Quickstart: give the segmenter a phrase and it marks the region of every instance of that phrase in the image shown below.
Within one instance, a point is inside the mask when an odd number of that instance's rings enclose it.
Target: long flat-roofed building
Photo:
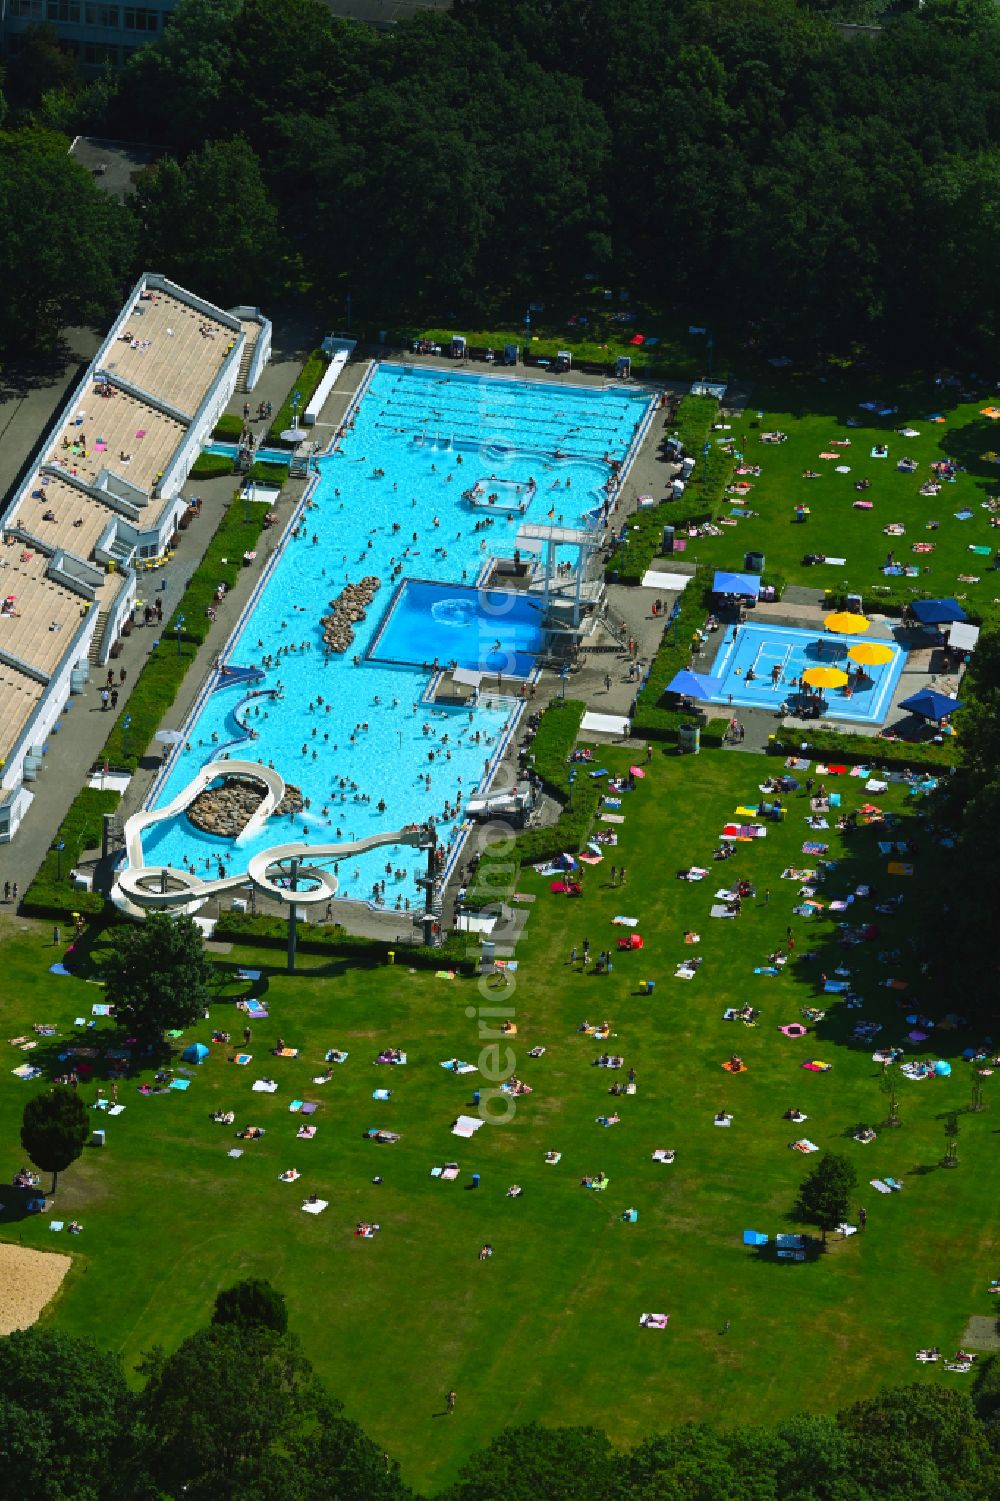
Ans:
[[[239,385],[251,390],[270,354],[271,326],[257,308],[222,310],[159,275],[147,274],[139,280],[2,517],[0,556],[0,843],[10,841],[32,800],[31,787],[48,738],[72,693],[84,689],[91,665],[104,666],[136,602],[137,572],[166,560],[187,502],[180,491],[202,446]]]

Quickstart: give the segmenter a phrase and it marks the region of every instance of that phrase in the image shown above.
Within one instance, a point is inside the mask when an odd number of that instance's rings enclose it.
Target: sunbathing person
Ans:
[[[796,1122],[802,1122],[808,1118],[797,1108],[791,1108],[785,1112],[783,1118]]]

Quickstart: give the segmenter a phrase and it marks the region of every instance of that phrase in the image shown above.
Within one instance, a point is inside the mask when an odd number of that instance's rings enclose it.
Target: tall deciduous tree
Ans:
[[[101,193],[90,175],[68,156],[65,139],[35,129],[0,134],[0,286],[0,348],[48,346],[65,325],[104,316],[119,297],[122,274],[131,254],[131,222],[119,204]]]
[[[171,1357],[154,1356],[146,1365],[147,1383],[138,1404],[148,1438],[147,1469],[166,1496],[184,1496],[191,1501],[243,1501],[249,1497],[282,1501],[403,1501],[409,1495],[396,1470],[355,1424],[343,1418],[340,1404],[327,1395],[293,1341],[258,1326],[215,1325],[187,1339]]]
[[[147,263],[156,265],[178,281],[223,304],[265,301],[268,292],[280,284],[283,247],[274,206],[263,181],[257,157],[245,140],[239,138],[210,144],[187,159],[183,166],[168,158],[144,175],[136,193],[135,208],[140,226],[140,243]]]
[[[236,1324],[246,1328],[263,1328],[278,1334],[287,1333],[288,1317],[284,1295],[264,1279],[248,1279],[220,1292],[216,1297],[212,1322],[216,1325]]]
[[[821,1228],[825,1245],[827,1233],[848,1218],[851,1194],[857,1180],[856,1170],[852,1162],[843,1154],[825,1153],[801,1184],[796,1212],[805,1221],[816,1224]]]
[[[53,1174],[52,1195],[56,1193],[58,1174],[71,1166],[81,1154],[89,1133],[87,1109],[76,1090],[66,1085],[54,1085],[51,1089],[30,1099],[24,1107],[21,1129],[21,1143],[33,1163],[42,1170]]]
[[[134,1402],[127,1386],[119,1358],[82,1339],[51,1329],[34,1328],[15,1332],[0,1340],[0,1486],[5,1494],[29,1501],[102,1501],[107,1498],[139,1494],[130,1481]]]
[[[114,1007],[117,1020],[129,1031],[144,1041],[158,1041],[167,1030],[188,1027],[204,1013],[209,1001],[211,967],[205,955],[203,938],[193,919],[185,915],[175,917],[161,913],[150,913],[142,923],[116,929],[103,965],[107,1001]]]
[[[616,1495],[616,1477],[622,1466],[601,1429],[590,1427],[552,1429],[533,1424],[506,1429],[463,1465],[458,1483],[444,1493],[441,1501],[482,1501],[485,1496],[503,1497],[507,1501],[600,1501]]]

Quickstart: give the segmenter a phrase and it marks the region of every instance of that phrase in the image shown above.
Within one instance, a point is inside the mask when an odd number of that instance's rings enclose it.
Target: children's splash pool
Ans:
[[[376,370],[337,449],[322,460],[299,525],[283,539],[280,555],[224,656],[227,664],[260,670],[253,684],[221,681],[203,700],[154,795],[152,807],[166,806],[207,762],[224,753],[272,766],[303,795],[302,811],[272,818],[264,831],[244,844],[196,830],[184,813],[149,829],[142,840],[146,864],[167,864],[205,876],[245,869],[249,856],[289,840],[330,844],[435,819],[441,840],[448,841],[502,743],[515,707],[514,699],[483,697],[469,710],[444,709],[424,700],[433,659],[495,667],[495,642],[526,672],[541,640],[535,603],[521,596],[513,609],[496,617],[477,585],[495,554],[510,555],[522,521],[587,526],[600,514],[613,464],[623,464],[652,404],[649,395],[620,388],[599,390],[383,364]],[[423,905],[413,878],[424,869],[424,858],[412,847],[391,846],[340,863],[340,896],[382,900],[389,907]],[[324,620],[346,586],[373,577],[380,581],[364,619],[352,623],[354,638],[342,654],[324,650]],[[384,649],[368,655],[395,588],[405,582],[406,607],[389,618],[391,661]],[[490,507],[489,495],[516,500]]]
[[[793,714],[808,700],[800,683],[801,674],[811,668],[833,667],[849,673],[849,684],[822,689],[826,717],[861,723],[881,723],[887,714],[908,654],[894,642],[879,643],[892,651],[892,659],[883,665],[863,668],[863,676],[849,655],[850,648],[871,642],[867,637],[834,635],[754,621],[727,627],[710,673],[723,681],[721,689],[710,701],[733,706],[763,708],[777,713],[784,703]]]

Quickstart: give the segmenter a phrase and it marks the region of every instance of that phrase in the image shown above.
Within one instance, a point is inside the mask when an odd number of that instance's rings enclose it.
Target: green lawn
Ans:
[[[60,1181],[59,1214],[85,1223],[79,1241],[51,1236],[43,1219],[0,1214],[3,1235],[76,1255],[74,1270],[50,1318],[123,1352],[130,1364],[155,1341],[170,1347],[206,1320],[215,1291],[246,1273],[268,1277],[287,1293],[292,1325],[330,1386],[417,1485],[440,1485],[472,1448],[511,1421],[598,1422],[620,1443],[687,1418],[741,1421],[834,1407],[892,1380],[959,1380],[913,1364],[918,1344],[956,1345],[968,1316],[989,1311],[984,1286],[997,1269],[994,1213],[1000,1179],[991,1113],[963,1116],[959,1168],[942,1170],[943,1112],[970,1100],[963,1032],[938,1036],[956,1069],[950,1082],[899,1083],[903,1126],[864,1148],[850,1138],[857,1122],[879,1123],[887,1111],[870,1047],[851,1048],[847,1036],[859,1017],[885,1023],[879,1041],[898,1042],[907,1029],[884,977],[908,977],[918,1006],[938,1017],[963,1000],[925,994],[912,953],[922,901],[936,899],[932,847],[901,787],[879,801],[904,812],[924,847],[914,880],[889,877],[871,829],[854,836],[826,890],[835,897],[869,878],[881,897],[905,891],[902,915],[881,919],[883,938],[847,951],[836,944],[836,915],[809,921],[790,915],[797,885],[779,878],[786,863],[804,864],[804,799],[790,798],[788,819],[723,866],[710,861],[717,833],[775,763],[722,751],[695,759],[657,756],[637,791],[626,795],[616,862],[630,872],[624,893],[607,885],[608,864],[587,873],[581,901],[550,895],[548,880],[528,872],[521,888],[535,896],[512,992],[517,1073],[534,1087],[511,1120],[461,1142],[448,1129],[479,1081],[437,1067],[447,1057],[478,1058],[476,1007],[504,1003],[502,993],[398,966],[369,970],[306,958],[295,978],[275,970],[255,989],[269,1000],[271,1020],[254,1025],[253,1065],[238,1069],[218,1047],[186,1092],[146,1098],[124,1085],[125,1114],[107,1121],[108,1147],[88,1152]],[[761,1260],[742,1246],[742,1229],[789,1229],[797,1185],[811,1162],[788,1147],[800,1133],[857,1159],[869,1230],[802,1265]],[[47,1020],[69,1030],[102,994],[93,984],[50,976],[50,927],[5,919],[5,1037]],[[859,1012],[832,1005],[815,1038],[789,1041],[776,1030],[816,1001],[818,979],[846,955],[865,1005]],[[637,914],[645,951],[620,957],[606,978],[572,969],[568,950],[588,935],[593,953],[616,942],[615,912]],[[576,1032],[583,1018],[613,1020],[611,1043],[638,1072],[639,1094],[611,1100],[612,1074],[590,1066],[603,1045]],[[11,1173],[20,1163],[17,1124],[30,1089],[7,1073],[0,1094],[0,1131]],[[737,873],[755,880],[759,895],[735,922],[708,919],[713,891]],[[802,962],[775,979],[752,974],[792,922]],[[267,1129],[263,1141],[242,1144],[208,1117],[219,1106]],[[297,1140],[292,1097],[321,1100],[315,1140]],[[212,1024],[241,1030],[243,1016],[222,998],[193,1035],[208,1041]],[[235,965],[281,962],[276,953],[240,951],[219,961],[231,999]],[[724,1007],[750,999],[763,1013],[756,1030],[721,1020]],[[311,1085],[327,1047],[351,1052],[328,1086]],[[881,1198],[866,1181],[885,1172],[906,1180],[904,1193]],[[406,1048],[406,1068],[372,1066],[381,1046]],[[858,778],[832,780],[850,809],[866,797]],[[454,1158],[463,1168],[457,1184],[431,1180],[429,1168]],[[675,964],[694,953],[705,961],[692,983],[673,979]],[[301,1052],[297,1060],[273,1060],[267,1051],[279,1033]],[[612,1181],[601,1196],[579,1187],[580,1177],[603,1170]],[[711,867],[701,884],[677,882],[675,872],[693,862]],[[670,1313],[666,1333],[639,1329],[642,1311]],[[318,1219],[299,1211],[309,1191],[332,1201]],[[271,1073],[281,1084],[276,1096],[251,1093],[251,1080]],[[397,1146],[363,1140],[368,1126],[401,1132]],[[360,1217],[382,1224],[374,1242],[353,1237]],[[749,1069],[733,1078],[720,1065],[736,1048]],[[460,1393],[455,1417],[437,1420],[448,1388]],[[677,1149],[672,1167],[649,1160],[657,1146]],[[803,1128],[781,1119],[793,1104],[810,1116]],[[826,1075],[800,1069],[813,1056],[834,1063]],[[618,1107],[623,1123],[604,1130],[595,1118]],[[722,1105],[736,1116],[729,1131],[711,1125]],[[879,949],[902,948],[906,958],[880,965]],[[700,930],[700,947],[685,948],[683,929]],[[290,1165],[303,1173],[296,1185],[277,1181]],[[110,1024],[100,1021],[90,1039],[110,1040]],[[557,1167],[542,1162],[548,1148],[564,1153]],[[621,1223],[622,1210],[635,1206],[638,1224]]]
[[[874,379],[863,386],[856,377],[824,383],[787,381],[768,391],[756,388],[742,420],[731,431],[744,439],[745,462],[762,467],[761,477],[745,476],[753,486],[745,504],[759,514],[724,529],[723,536],[687,542],[686,557],[727,566],[740,562],[746,549],[765,552],[768,572],[817,589],[859,590],[870,608],[877,608],[881,590],[901,599],[946,594],[967,601],[970,612],[995,615],[1000,581],[992,571],[992,557],[971,553],[970,546],[1000,548],[1000,536],[982,503],[991,494],[1000,494],[1000,469],[981,455],[1000,448],[998,425],[979,414],[991,398],[957,404],[933,385],[887,389]],[[920,496],[919,488],[930,476],[931,461],[954,458],[966,470],[933,497]],[[890,549],[898,561],[921,570],[912,578],[886,578],[879,572]],[[899,407],[896,415],[882,418],[860,410],[858,402],[875,397]],[[807,552],[846,558],[846,567],[801,565]],[[761,432],[783,431],[789,441],[779,445],[762,444]],[[906,456],[920,465],[914,474],[898,472],[897,463]],[[801,502],[812,512],[804,524],[795,521],[794,507]],[[905,525],[904,536],[887,536],[882,529],[893,522]],[[871,458],[872,448],[888,444],[888,458]],[[933,553],[914,554],[914,544],[933,543]],[[873,482],[863,495],[853,488],[862,477]],[[913,427],[921,436],[904,439],[897,429]],[[958,521],[954,514],[966,508],[974,512],[970,520]],[[979,584],[963,582],[958,575],[979,575]],[[874,504],[869,512],[853,508],[861,500]],[[942,424],[925,420],[935,412],[946,418]],[[819,479],[803,479],[805,470],[819,471]],[[837,453],[836,460],[819,459],[822,452]],[[849,466],[850,474],[836,473],[838,463]],[[850,448],[832,446],[849,438]]]

